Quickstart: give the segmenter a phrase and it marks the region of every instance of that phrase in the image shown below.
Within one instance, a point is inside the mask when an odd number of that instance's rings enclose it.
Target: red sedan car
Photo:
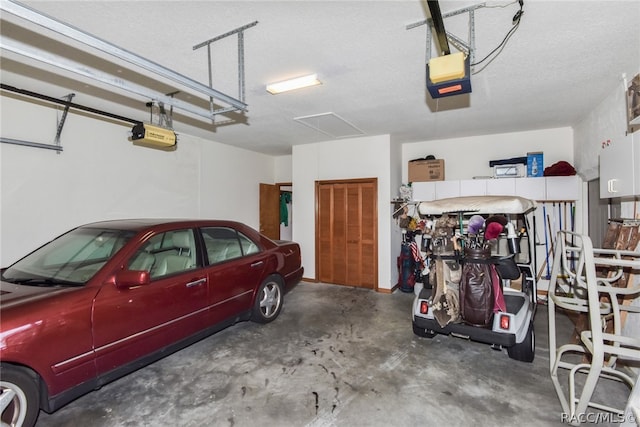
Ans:
[[[282,309],[283,295],[302,278],[301,253],[297,243],[270,240],[248,226],[236,222],[207,220],[169,220],[150,219],[105,221],[78,227],[56,238],[2,271],[0,290],[0,406],[3,425],[34,426],[40,409],[52,412],[74,399],[115,379],[239,321],[248,320],[264,323],[274,320]]]

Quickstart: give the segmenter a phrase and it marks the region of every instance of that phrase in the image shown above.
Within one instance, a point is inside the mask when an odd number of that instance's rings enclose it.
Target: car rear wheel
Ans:
[[[276,276],[269,276],[260,286],[255,300],[251,320],[260,323],[267,323],[276,319],[282,309],[283,299],[283,292],[280,278]]]
[[[534,360],[535,350],[535,335],[533,321],[531,321],[526,335],[524,339],[521,343],[518,343],[511,347],[507,348],[508,356],[513,359],[524,362],[531,362]]]
[[[0,400],[1,420],[3,426],[30,427],[34,426],[39,413],[39,397],[37,381],[35,374],[23,368],[10,366],[2,366],[0,369]]]

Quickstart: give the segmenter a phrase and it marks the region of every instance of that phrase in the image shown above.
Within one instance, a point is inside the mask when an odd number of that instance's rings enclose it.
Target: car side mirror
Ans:
[[[130,288],[142,286],[150,284],[150,275],[148,271],[126,270],[122,270],[117,273],[115,277],[115,283],[116,287],[121,288]]]

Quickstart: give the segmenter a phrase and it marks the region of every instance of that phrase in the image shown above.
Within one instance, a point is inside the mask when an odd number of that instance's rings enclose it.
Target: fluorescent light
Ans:
[[[304,76],[280,82],[266,85],[266,90],[272,94],[278,94],[284,92],[302,88],[321,84],[317,77],[317,74],[312,74],[310,75]]]

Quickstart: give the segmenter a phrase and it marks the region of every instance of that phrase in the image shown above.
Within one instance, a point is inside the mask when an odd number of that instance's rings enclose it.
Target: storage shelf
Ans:
[[[446,198],[475,195],[515,195],[538,201],[576,201],[581,199],[582,193],[582,180],[578,175],[568,176],[529,178],[511,178],[468,180],[457,180],[418,182],[412,182],[413,201],[429,201]]]

